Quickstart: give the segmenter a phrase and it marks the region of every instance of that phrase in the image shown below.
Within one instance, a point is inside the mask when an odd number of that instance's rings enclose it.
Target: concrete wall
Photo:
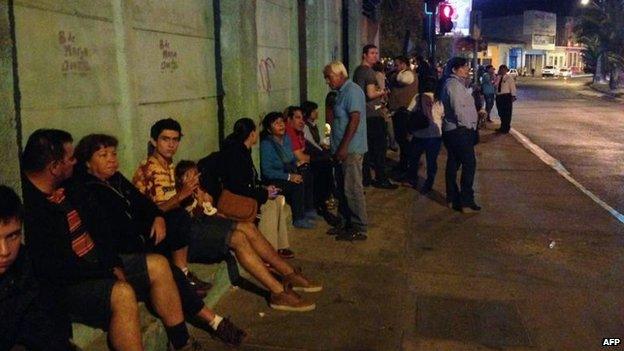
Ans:
[[[9,8],[6,0],[0,0],[0,44],[0,77],[4,77],[0,81],[0,151],[0,178],[0,184],[6,185],[10,186],[19,192],[19,163],[18,158],[19,152],[17,135],[18,123],[14,101],[13,58],[13,49],[9,19]]]
[[[259,122],[264,114],[300,102],[298,23],[297,0],[15,0],[15,24],[19,85],[22,97],[21,112],[22,129],[16,127],[10,80],[4,80],[1,124],[2,142],[12,144],[17,155],[15,131],[26,139],[37,127],[60,128],[70,131],[76,140],[89,133],[102,132],[116,135],[120,140],[119,151],[124,174],[130,176],[145,155],[151,123],[161,118],[172,117],[180,121],[185,135],[178,157],[196,159],[218,148],[219,110],[217,62],[222,62],[223,108],[223,128],[226,136],[239,117],[250,117]],[[333,59],[342,59],[342,0],[306,0],[307,84],[308,98],[322,105],[328,89],[322,76],[322,67]],[[350,71],[359,63],[362,42],[375,33],[361,17],[361,0],[348,0]],[[3,166],[1,175],[16,179],[17,158],[4,153],[2,158],[13,170]],[[10,45],[3,46],[2,68],[10,78]],[[219,24],[219,41],[215,36],[215,19]],[[214,8],[221,9],[215,18]]]

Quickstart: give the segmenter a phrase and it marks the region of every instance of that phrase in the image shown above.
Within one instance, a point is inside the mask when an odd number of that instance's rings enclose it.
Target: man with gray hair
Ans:
[[[337,91],[333,112],[333,121],[331,131],[331,151],[336,162],[335,174],[339,204],[339,212],[342,217],[341,223],[327,232],[331,235],[336,235],[336,240],[344,241],[367,240],[367,220],[366,205],[362,180],[362,164],[364,155],[368,150],[367,140],[366,101],[363,90],[356,84],[348,78],[348,74],[344,65],[339,61],[333,61],[324,68],[323,72],[326,82],[331,89]]]

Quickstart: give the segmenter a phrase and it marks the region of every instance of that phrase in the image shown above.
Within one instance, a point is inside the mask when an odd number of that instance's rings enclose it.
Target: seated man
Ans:
[[[10,350],[14,348],[30,350],[47,350],[62,351],[74,349],[69,342],[69,329],[63,327],[63,323],[55,323],[55,319],[49,302],[44,301],[42,292],[34,276],[29,258],[21,244],[23,215],[20,200],[16,193],[10,188],[0,185],[0,350]]]
[[[32,255],[35,272],[47,292],[56,299],[60,306],[59,313],[67,321],[72,320],[107,329],[110,345],[116,350],[143,350],[137,299],[148,300],[164,324],[170,347],[176,350],[202,350],[202,346],[190,337],[185,322],[179,294],[166,259],[158,255],[117,255],[104,244],[94,239],[91,234],[95,224],[82,216],[80,192],[72,189],[65,181],[71,177],[75,162],[72,136],[65,131],[50,129],[39,129],[30,136],[23,152],[22,159],[26,239],[27,247]]]
[[[271,308],[293,311],[309,311],[315,308],[314,304],[306,301],[293,291],[284,288],[269,272],[256,252],[261,252],[260,257],[267,257],[266,261],[282,274],[286,275],[295,288],[307,291],[320,291],[321,287],[312,283],[278,257],[275,251],[252,223],[236,223],[223,219],[224,220],[204,221],[202,227],[198,221],[192,221],[189,231],[191,248],[185,253],[189,256],[189,250],[194,261],[211,262],[225,259],[230,248],[236,252],[240,264],[272,291]],[[166,172],[162,163],[173,169],[173,157],[177,151],[182,134],[180,124],[171,118],[156,122],[152,127],[152,138],[151,142],[155,149],[148,161],[136,171],[133,184],[144,194],[148,196],[164,211],[175,211],[178,225],[183,226],[191,220],[182,204],[199,192],[199,173],[195,172],[182,177],[176,181],[174,172]]]

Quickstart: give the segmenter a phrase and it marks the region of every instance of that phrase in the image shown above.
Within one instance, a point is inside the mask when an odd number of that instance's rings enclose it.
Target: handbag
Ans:
[[[248,197],[232,193],[232,192],[224,188],[219,198],[217,205],[218,212],[227,218],[239,222],[252,222],[255,220],[258,210],[258,206],[257,201],[253,198]]]
[[[419,100],[415,110],[409,113],[408,122],[408,131],[415,131],[427,128],[429,127],[429,119],[424,111],[423,100],[423,94],[421,93],[418,98]]]

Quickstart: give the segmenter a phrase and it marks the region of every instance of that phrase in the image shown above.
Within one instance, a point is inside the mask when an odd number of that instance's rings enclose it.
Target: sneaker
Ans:
[[[291,250],[287,248],[283,249],[281,249],[277,250],[278,255],[283,259],[291,259],[295,257],[294,252]]]
[[[336,227],[340,225],[342,221],[341,218],[328,211],[322,211],[321,214],[327,224],[333,227]]]
[[[230,318],[224,318],[219,324],[216,330],[211,333],[214,337],[229,345],[234,346],[240,346],[248,335],[245,331],[239,328],[228,319]]]
[[[336,236],[335,239],[337,241],[362,241],[367,240],[367,236],[365,233],[357,232],[346,232],[344,233]]]
[[[468,206],[464,206],[461,208],[461,212],[464,213],[477,213],[481,211],[481,207],[473,203],[474,204],[472,204]]]
[[[170,351],[198,351],[207,350],[199,341],[192,337],[189,337],[189,339],[186,345],[179,349],[175,349],[169,342],[168,349]]]
[[[301,268],[295,268],[294,272],[284,277],[284,282],[292,286],[292,290],[296,291],[309,292],[319,292],[323,289],[322,285],[314,282],[307,278],[303,276]]]
[[[305,219],[300,219],[293,221],[293,226],[297,228],[306,229],[311,229],[315,228],[315,224],[304,218]]]
[[[197,291],[209,291],[212,286],[212,284],[208,282],[204,281],[200,279],[193,273],[189,270],[186,274],[186,276],[187,280],[193,289]]]
[[[277,310],[295,312],[306,312],[314,310],[316,307],[315,303],[306,300],[298,294],[288,287],[286,287],[284,291],[280,293],[276,294],[271,293],[269,305],[273,309]]]
[[[394,184],[387,180],[379,182],[374,182],[372,185],[377,188],[391,190],[397,189],[398,187],[398,185]]]
[[[331,236],[340,235],[345,232],[345,229],[340,227],[335,226],[327,230],[326,234]]]

